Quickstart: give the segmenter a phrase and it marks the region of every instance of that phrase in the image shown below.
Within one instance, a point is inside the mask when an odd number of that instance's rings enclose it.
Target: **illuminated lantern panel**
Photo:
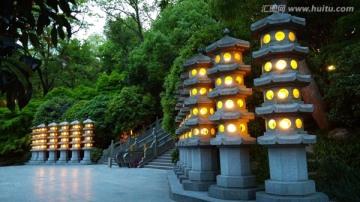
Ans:
[[[277,41],[281,41],[285,39],[285,33],[283,31],[279,31],[275,33],[275,38]]]
[[[244,101],[242,99],[238,99],[240,100],[237,100],[237,104],[239,108],[245,107],[244,106]]]
[[[200,114],[202,115],[206,115],[208,111],[207,108],[204,107],[200,109]]]
[[[236,76],[236,81],[238,84],[242,84],[243,82],[243,78],[240,76]]]
[[[209,111],[212,116],[214,113],[214,108],[210,108],[210,109]]]
[[[224,81],[225,85],[231,85],[233,81],[233,78],[229,76],[227,76]]]
[[[289,93],[287,89],[283,88],[279,90],[277,94],[278,98],[280,99],[284,99],[288,97]]]
[[[219,86],[223,83],[222,82],[221,78],[217,78],[216,81],[216,85]]]
[[[246,133],[246,125],[242,123],[239,125],[240,132],[244,133],[245,131]]]
[[[194,128],[192,133],[196,136],[199,135],[199,129],[195,128]]]
[[[206,136],[209,135],[209,130],[206,128],[202,128],[201,130],[201,134],[202,136]]]
[[[198,110],[199,109],[195,108],[192,110],[194,115],[197,115],[198,114]]]
[[[217,109],[222,109],[223,104],[221,103],[223,102],[219,101],[217,103]]]
[[[216,55],[215,59],[215,63],[219,63],[221,58],[220,57],[219,55]]]
[[[221,133],[225,131],[225,129],[224,125],[220,124],[218,127],[219,132],[221,132]]]
[[[303,124],[302,120],[299,118],[298,117],[295,121],[295,124],[298,129],[302,128]]]
[[[268,90],[267,92],[266,90],[266,95],[265,96],[267,100],[272,100],[274,97],[274,92],[272,90]]]
[[[241,55],[239,53],[235,53],[234,57],[236,61],[241,61]]]
[[[299,90],[295,88],[294,90],[293,88],[293,97],[295,98],[299,98],[300,96],[300,94]]]
[[[213,127],[210,131],[210,132],[212,136],[216,134],[216,132],[214,128]]]
[[[196,76],[197,75],[197,71],[198,70],[194,69],[191,71],[191,76]]]
[[[280,129],[285,129],[285,130],[290,128],[291,126],[291,121],[287,118],[283,118],[285,119],[280,120],[279,125]]]
[[[202,76],[206,75],[206,69],[204,68],[200,68],[199,73],[200,76]]]
[[[264,44],[268,44],[270,42],[271,38],[270,34],[266,34],[263,36],[263,40],[262,40]]]
[[[197,89],[195,88],[191,90],[191,95],[196,95],[197,93]]]
[[[200,95],[205,95],[207,92],[206,88],[200,88]]]
[[[234,106],[234,102],[231,100],[227,100],[225,103],[225,107],[228,109],[232,109]]]
[[[268,122],[268,127],[271,129],[275,129],[276,127],[276,121],[274,119],[270,119]]]
[[[232,57],[230,53],[225,53],[223,56],[225,62],[230,62]]]
[[[281,59],[282,60],[278,60],[275,65],[276,69],[281,70],[285,69],[287,65],[286,61]]]
[[[291,60],[290,64],[291,68],[295,70],[296,68],[297,70],[298,65],[296,60]]]
[[[236,130],[236,126],[233,124],[228,124],[227,127],[227,131],[231,133],[235,132]]]
[[[270,72],[272,69],[272,63],[270,62],[266,62],[264,66],[265,73],[266,72]]]
[[[290,41],[295,41],[296,38],[294,33],[293,32],[289,32],[288,35]]]

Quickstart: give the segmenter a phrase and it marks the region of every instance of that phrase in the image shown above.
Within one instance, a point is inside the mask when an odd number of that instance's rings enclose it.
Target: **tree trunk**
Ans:
[[[312,116],[320,129],[328,129],[329,125],[328,121],[326,117],[326,105],[321,95],[318,87],[315,81],[313,79],[310,84],[302,89],[301,92],[303,100],[307,103],[310,103],[314,105],[314,110],[312,114]],[[306,60],[303,60],[299,62],[299,71],[304,74],[308,74],[311,75],[311,73],[305,61]]]

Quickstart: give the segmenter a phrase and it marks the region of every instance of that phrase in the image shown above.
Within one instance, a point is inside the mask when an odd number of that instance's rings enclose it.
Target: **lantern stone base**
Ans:
[[[68,150],[60,150],[60,156],[57,162],[56,163],[60,164],[64,164],[68,162]]]
[[[282,196],[278,195],[268,194],[262,191],[263,192],[257,192],[256,195],[256,201],[259,202],[304,202],[327,202],[330,200],[329,199],[325,194],[317,192],[315,193],[303,196]]]
[[[260,190],[260,189],[256,187],[250,188],[235,188],[223,187],[216,185],[211,185],[209,188],[209,196],[215,198],[226,200],[250,200],[255,199],[256,192]]]
[[[31,159],[25,164],[31,164],[29,165],[36,164],[39,162],[37,161],[38,155],[38,151],[31,151]]]
[[[183,188],[184,190],[193,191],[208,191],[209,187],[217,182],[213,181],[199,181],[189,180],[185,180],[181,183],[183,184]]]
[[[46,150],[40,150],[39,152],[38,150],[38,155],[37,162],[40,163],[44,163],[46,160]]]
[[[57,151],[55,150],[50,150],[49,152],[49,156],[46,162],[46,164],[49,164],[56,163],[57,157]]]
[[[82,160],[79,162],[82,164],[87,164],[85,165],[93,164],[91,160],[91,149],[87,149],[85,150],[84,148],[84,156]]]
[[[70,161],[67,162],[71,164],[76,164],[80,162],[80,150],[72,150],[72,156],[70,160]]]

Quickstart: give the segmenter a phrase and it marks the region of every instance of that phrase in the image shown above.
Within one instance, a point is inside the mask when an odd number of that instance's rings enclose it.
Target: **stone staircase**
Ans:
[[[173,162],[172,164],[172,159],[171,155],[175,148],[172,148],[170,149],[161,155],[149,162],[148,164],[144,165],[144,168],[160,169],[167,170],[173,170],[174,166]]]

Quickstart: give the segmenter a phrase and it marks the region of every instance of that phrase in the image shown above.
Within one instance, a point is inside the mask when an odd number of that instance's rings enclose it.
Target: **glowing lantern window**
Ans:
[[[242,84],[243,80],[241,76],[236,76],[236,80],[238,84]]]
[[[285,118],[281,120],[279,124],[280,128],[285,129],[287,129],[291,127],[291,121],[289,119]]]
[[[220,124],[218,128],[219,132],[224,132],[225,128],[224,125],[221,124],[221,126]]]
[[[207,114],[208,111],[207,108],[201,108],[200,110],[200,114],[204,115]]]
[[[202,76],[206,75],[206,69],[205,68],[201,68],[199,71],[199,75]]]
[[[290,65],[292,69],[297,69],[297,67],[298,65],[296,60],[291,60]]]
[[[197,74],[197,70],[195,69],[194,68],[191,72],[191,75],[194,76]]]
[[[215,59],[215,63],[219,63],[221,58],[220,57],[219,55],[216,55]]]
[[[227,100],[225,103],[225,107],[229,109],[233,108],[234,106],[234,102],[231,100]]]
[[[283,88],[284,89],[280,89],[277,94],[278,98],[283,99],[287,98],[289,94],[288,90]]]
[[[193,109],[193,114],[196,115],[198,114],[198,109],[196,108]]]
[[[224,81],[225,84],[227,85],[231,85],[233,81],[233,78],[229,76],[227,76]]]
[[[194,136],[195,135],[198,135],[199,133],[199,131],[196,127],[193,131]]]
[[[205,136],[209,134],[209,130],[207,128],[203,128],[202,130],[201,128],[201,134]]]
[[[290,41],[295,41],[295,34],[293,32],[289,32],[288,35]]]
[[[276,64],[277,65],[275,65],[278,70],[283,70],[287,65],[286,61],[284,60],[278,60]]]
[[[284,40],[285,36],[285,33],[281,31],[278,31],[277,33],[276,31],[275,38],[277,41],[281,41]]]
[[[191,93],[192,95],[196,95],[197,93],[197,89],[195,88],[193,89],[192,89]]]
[[[214,114],[214,109],[212,108],[211,107],[209,111],[211,115]]]
[[[206,88],[201,88],[200,90],[200,94],[203,95],[207,93],[207,92]]]
[[[241,59],[241,55],[239,53],[235,53],[234,57],[236,61],[240,61]]]
[[[218,86],[222,84],[222,82],[221,78],[217,78],[216,81],[216,85]]]
[[[236,130],[236,126],[233,124],[229,124],[227,127],[227,131],[232,133],[233,132],[237,131]]]
[[[218,109],[222,109],[222,102],[220,101],[218,101],[217,106]]]
[[[211,132],[210,130],[211,135],[215,135],[215,133],[216,133],[214,128],[211,128]]]
[[[208,91],[211,92],[212,92],[213,89],[211,88],[210,87]]]
[[[293,89],[293,94],[294,98],[299,98],[300,97],[300,93],[298,89]]]
[[[242,99],[238,99],[240,100],[237,100],[237,104],[239,108],[240,106],[240,108],[244,106],[244,103]]]
[[[246,131],[246,127],[245,124],[240,124],[240,130],[241,132],[245,132]]]
[[[266,97],[268,100],[272,100],[274,97],[274,92],[272,90],[268,90],[266,93]]]
[[[229,62],[231,59],[231,54],[229,53],[225,53],[223,57],[224,57],[224,61],[227,62]]]
[[[266,62],[264,66],[264,70],[267,72],[271,71],[272,67],[272,63],[270,62]]]
[[[297,128],[301,128],[302,126],[302,120],[298,118],[295,120],[295,124]]]
[[[268,34],[267,34],[265,35],[264,35],[263,39],[263,43],[268,44],[270,42],[271,38],[272,37]]]
[[[188,132],[188,137],[191,138],[192,137],[192,133],[190,132]]]
[[[271,129],[275,129],[276,127],[276,121],[274,119],[270,119],[268,122],[268,127]]]

